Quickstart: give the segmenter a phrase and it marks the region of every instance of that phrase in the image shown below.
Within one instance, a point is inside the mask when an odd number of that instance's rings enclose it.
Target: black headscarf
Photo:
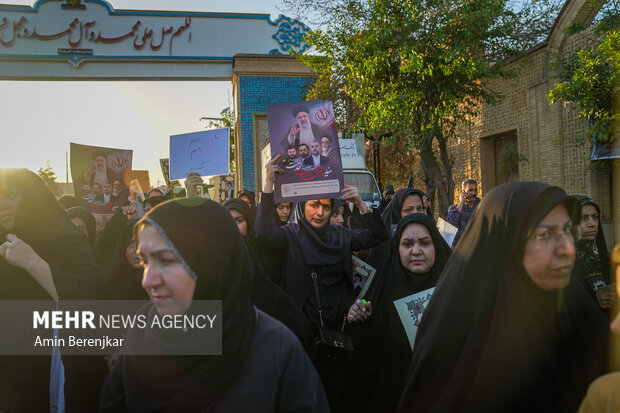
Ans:
[[[339,208],[343,208],[342,217],[343,215],[344,222],[345,220],[344,225],[347,226],[347,218],[351,216],[352,214],[351,210],[348,205],[347,202],[341,199],[335,199],[333,200],[332,209],[330,215],[330,219],[337,212]]]
[[[88,236],[87,234],[88,239],[91,249],[94,249],[96,238],[96,225],[95,220],[91,213],[86,209],[82,207],[73,207],[66,210],[67,216],[71,219],[76,217],[81,219],[85,224],[87,228]]]
[[[592,284],[589,280],[589,275],[593,273],[599,273],[602,277],[605,284],[609,285],[611,282],[611,265],[610,258],[601,222],[601,210],[599,205],[590,198],[582,195],[573,195],[579,202],[581,207],[588,205],[594,206],[599,216],[598,229],[596,239],[592,241],[579,240],[576,244],[576,262],[573,271],[573,276],[585,285],[592,296],[596,299],[595,292]]]
[[[424,192],[420,190],[411,188],[407,188],[405,189],[401,189],[396,192],[387,206],[382,213],[382,219],[390,237],[392,237],[393,231],[393,226],[398,224],[401,219],[401,212],[403,204],[408,197],[412,195],[417,195],[423,204]],[[390,245],[388,240],[378,246],[371,249],[369,252],[367,259],[368,264],[376,268],[379,266],[384,258],[390,254],[389,249]],[[426,208],[426,212],[428,216],[432,216],[430,209]]]
[[[109,259],[109,266],[104,274],[105,284],[103,289],[102,298],[112,300],[148,300],[148,296],[141,285],[141,281],[143,272],[142,268],[136,269],[127,261],[126,254],[127,248],[132,241],[134,233],[134,227],[139,219],[135,218],[126,222],[120,234],[115,248],[113,253]]]
[[[297,228],[286,226],[282,227],[286,232],[290,245],[292,240],[298,245],[303,257],[304,263],[310,267],[318,267],[328,265],[333,265],[343,261],[343,250],[347,248],[351,241],[351,234],[342,226],[330,225],[329,218],[324,226],[316,228],[305,218],[305,201],[297,203],[294,213],[293,222],[297,224]]]
[[[564,204],[575,221],[574,203],[561,189],[536,182],[513,182],[496,187],[483,199],[444,269],[418,331],[409,377],[399,407],[402,412],[415,408],[425,412],[515,412],[530,411],[559,412],[576,411],[589,383],[605,370],[607,326],[604,317],[587,295],[582,285],[573,282],[560,291],[548,292],[541,289],[530,279],[522,264],[529,232],[557,205]]]
[[[438,231],[432,218],[423,214],[416,213],[408,215],[400,220],[398,226],[390,243],[390,248],[379,267],[371,285],[364,297],[376,304],[384,294],[391,296],[390,290],[399,294],[406,291],[413,291],[407,294],[403,293],[402,297],[433,287],[436,283],[442,270],[450,255],[451,249]],[[425,226],[429,232],[435,249],[435,263],[430,272],[424,275],[411,276],[401,264],[399,249],[400,239],[405,228],[412,223],[417,223]]]
[[[245,219],[247,223],[247,234],[246,239],[252,246],[254,243],[253,241],[255,236],[254,229],[254,224],[256,217],[254,210],[244,201],[238,198],[234,198],[226,200],[221,205],[228,210],[234,209],[240,213]]]
[[[227,389],[241,370],[248,354],[253,339],[256,316],[254,307],[250,301],[253,266],[245,243],[228,211],[215,202],[200,198],[170,200],[152,209],[136,226],[138,232],[145,225],[152,225],[169,245],[186,269],[197,280],[193,300],[221,300],[223,313],[222,356],[171,356],[167,357],[123,356],[118,368],[122,369],[123,385],[127,408],[131,411],[207,411]],[[144,341],[161,348],[178,347],[179,343],[168,342],[168,335],[160,335],[159,330],[132,330],[126,341]],[[102,410],[118,401],[117,389],[110,384],[105,386],[102,397]],[[184,339],[189,341],[202,340],[201,331],[190,331]],[[151,318],[157,310],[152,304],[144,310]],[[194,311],[192,303],[187,312]]]
[[[256,251],[256,243],[254,228],[255,214],[245,201],[237,198],[226,200],[222,205],[228,210],[233,209],[240,213],[245,219],[247,223],[247,234],[245,238],[254,268],[254,275],[253,279],[251,301],[257,308],[278,320],[287,326],[300,340],[308,351],[311,346],[312,336],[310,329],[309,322],[299,307],[285,294],[283,290],[272,281],[266,274]]]
[[[256,197],[254,193],[254,192],[245,189],[243,190],[238,192],[237,194],[237,198],[241,198],[241,196],[245,195],[249,199],[251,203],[250,207],[255,211],[256,209]]]
[[[0,243],[4,243],[8,233],[14,234],[28,245],[49,265],[56,290],[61,300],[87,300],[93,298],[100,285],[100,277],[92,261],[92,255],[86,235],[72,224],[64,210],[60,207],[50,190],[36,174],[25,169],[0,169],[0,187],[12,186],[21,196],[13,227],[10,233],[0,224]],[[0,356],[0,411],[49,411],[50,356]],[[0,300],[51,300],[50,296],[27,271],[11,265],[0,257]],[[66,379],[67,405],[82,405],[78,399],[88,392],[87,385],[90,377],[79,377],[74,357],[63,357]],[[85,387],[79,388],[80,382]],[[91,376],[96,375],[93,369]]]
[[[291,210],[290,214],[289,215],[289,219],[283,222],[280,219],[277,209],[275,210],[274,209],[274,213],[275,221],[276,225],[281,226],[285,225],[289,222],[288,221],[293,213],[293,208],[294,204],[290,202],[287,203],[290,204]],[[260,204],[261,206],[260,202],[258,208],[260,208]],[[277,206],[280,204],[276,204],[276,207],[277,208]],[[258,216],[258,211],[257,214]]]
[[[143,205],[145,209],[147,205],[154,207],[172,198],[167,195],[165,195],[148,197],[147,193],[147,198],[144,200]],[[151,193],[152,191],[161,192],[160,190],[153,189],[148,192]]]
[[[401,212],[403,204],[408,197],[412,195],[417,195],[422,203],[425,195],[423,191],[411,188],[398,190],[393,196],[390,202],[382,214],[382,218],[389,234],[392,234],[392,225],[398,224],[401,218]],[[430,211],[427,210],[427,215],[431,216]]]
[[[359,328],[356,338],[356,349],[360,350],[365,360],[365,368],[369,369],[368,388],[364,393],[363,400],[369,411],[394,412],[405,384],[412,353],[410,344],[393,301],[434,287],[451,253],[450,248],[438,231],[432,218],[424,214],[414,213],[401,219],[390,243],[390,250],[379,267],[370,288],[364,297],[372,302],[373,314],[366,322],[354,324]],[[412,274],[402,266],[399,250],[400,242],[403,232],[408,226],[415,223],[423,225],[429,232],[435,251],[435,263],[427,274]]]

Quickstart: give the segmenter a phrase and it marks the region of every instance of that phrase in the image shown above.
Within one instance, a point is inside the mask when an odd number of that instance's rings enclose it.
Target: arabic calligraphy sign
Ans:
[[[75,67],[79,67],[81,63],[112,59],[126,61],[133,59],[165,61],[184,59],[217,61],[222,60],[231,61],[233,56],[240,53],[284,53],[281,27],[302,27],[301,34],[307,27],[302,23],[282,16],[274,23],[267,14],[250,14],[138,11],[115,11],[109,3],[102,0],[68,0],[64,2],[53,0],[40,0],[32,7],[28,7],[0,4],[0,59],[66,59]]]

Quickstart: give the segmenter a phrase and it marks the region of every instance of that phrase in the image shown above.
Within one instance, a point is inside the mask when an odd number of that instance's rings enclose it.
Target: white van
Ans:
[[[345,139],[339,139],[339,145],[343,168],[345,184],[357,187],[362,198],[367,205],[375,208],[379,207],[381,200],[381,192],[374,176],[366,167],[364,153],[364,145],[363,134],[351,134],[353,138]]]

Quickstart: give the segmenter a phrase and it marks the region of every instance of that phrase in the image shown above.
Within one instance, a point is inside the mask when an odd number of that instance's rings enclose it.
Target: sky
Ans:
[[[0,154],[0,167],[25,168],[35,171],[49,163],[56,174],[59,182],[66,182],[65,154],[71,142],[89,145],[134,149],[133,169],[148,169],[153,187],[164,182],[158,159],[168,157],[170,135],[198,131],[206,127],[205,121],[198,121],[201,116],[218,117],[221,111],[232,103],[232,83],[219,81],[164,81],[120,82],[102,81],[98,82],[72,81],[53,82],[39,81],[0,81],[0,140],[2,147]],[[227,2],[207,0],[107,0],[115,9],[253,13],[269,13],[273,21],[282,12],[277,8],[278,0],[232,0]],[[35,1],[5,0],[9,4],[32,5]]]

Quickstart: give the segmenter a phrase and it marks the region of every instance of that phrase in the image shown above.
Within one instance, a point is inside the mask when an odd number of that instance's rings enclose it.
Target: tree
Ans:
[[[614,124],[620,120],[620,115],[613,109],[613,100],[620,89],[620,21],[619,4],[617,0],[607,1],[600,14],[601,18],[597,21],[593,31],[593,40],[571,54],[563,57],[556,56],[556,61],[553,66],[555,74],[560,81],[555,88],[548,93],[547,97],[550,103],[560,102],[564,104],[573,103],[579,111],[579,116],[590,121],[590,126],[587,137],[602,142],[609,142],[614,140]],[[581,24],[570,25],[568,30],[571,34],[584,32],[588,27]]]
[[[45,184],[51,191],[55,195],[61,195],[62,191],[56,181],[56,175],[55,173],[50,165],[49,160],[46,160],[46,168],[40,168],[37,172],[38,176],[42,179]]]
[[[234,175],[235,169],[235,133],[234,112],[227,107],[220,112],[221,118],[202,117],[198,120],[209,120],[205,128],[230,128],[230,138],[229,161],[229,165],[230,173]]]
[[[302,12],[311,8],[316,18],[326,22],[320,29],[310,33],[306,40],[314,47],[315,55],[301,55],[299,59],[317,71],[317,79],[309,93],[308,98],[340,98],[345,120],[355,118],[354,127],[376,136],[392,132],[387,144],[398,142],[399,150],[418,154],[425,174],[428,193],[437,194],[440,215],[445,216],[454,192],[451,160],[447,150],[447,140],[456,133],[457,125],[472,122],[482,102],[491,102],[500,97],[487,87],[489,79],[513,76],[513,72],[500,63],[505,59],[516,55],[539,40],[549,29],[552,23],[539,16],[553,14],[558,7],[558,0],[533,0],[522,2],[523,8],[514,12],[504,0],[345,0],[305,3],[298,0],[284,0],[285,4]]]

